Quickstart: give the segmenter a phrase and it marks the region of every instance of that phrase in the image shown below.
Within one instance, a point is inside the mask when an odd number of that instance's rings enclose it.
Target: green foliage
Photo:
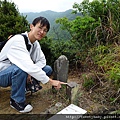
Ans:
[[[118,0],[94,0],[91,2],[88,1],[90,0],[84,0],[79,6],[77,3],[73,6],[78,10],[76,11],[80,10],[80,11],[83,15],[84,16],[88,15],[94,18],[96,20],[94,21],[99,21],[99,25],[93,30],[95,34],[95,37],[97,41],[97,44],[101,44],[101,43],[105,45],[105,44],[109,44],[110,42],[110,44],[116,41],[118,41],[118,39],[117,39],[119,35],[120,23],[120,12],[119,14],[120,8],[120,1]],[[79,7],[79,9],[76,8]]]
[[[75,46],[77,45],[73,42],[75,41],[56,41],[54,45],[55,45],[55,50],[53,47],[52,51],[55,53],[53,54],[57,53],[58,54],[57,57],[62,54],[66,55],[70,62],[74,60],[72,59],[74,59],[76,54],[78,51],[78,46]]]
[[[71,21],[66,18],[67,17],[61,18],[56,20],[56,23],[58,23],[62,25],[61,27],[63,30],[67,30],[70,33],[71,37],[72,40],[76,40],[79,44],[79,45],[82,50],[86,48],[87,47],[93,46],[95,43],[95,39],[93,39],[92,29],[96,27],[97,26],[97,22],[96,25],[92,23],[96,22],[94,21],[96,20],[91,17],[87,16],[84,17],[78,16],[73,20]]]
[[[111,52],[110,48],[108,46],[100,45],[92,49],[91,47],[92,55],[93,57],[95,62],[98,61],[96,62],[100,62],[100,60],[104,57],[109,53]],[[103,64],[104,64],[105,61],[103,61]],[[111,59],[111,58],[110,57],[110,59]],[[99,63],[97,63],[97,64],[98,64]],[[101,64],[102,64],[102,63],[101,63]]]
[[[95,83],[93,79],[91,78],[93,77],[87,77],[84,73],[82,76],[84,81],[83,84],[84,87],[89,90],[89,89],[93,87]]]
[[[41,47],[43,52],[45,55],[47,62],[47,64],[52,65],[53,65],[53,63],[55,59],[54,55],[51,50],[52,45],[52,41],[53,40],[49,39],[47,36],[43,38],[40,42]]]
[[[74,9],[73,13],[82,13],[82,17],[80,14],[80,16],[78,15],[75,19],[71,19],[71,20],[66,17],[60,18],[56,20],[56,24],[60,24],[62,29],[68,31],[71,36],[70,40],[66,41],[58,39],[58,41],[52,41],[48,48],[52,55],[52,61],[56,59],[62,54],[66,55],[69,59],[71,64],[75,64],[79,61],[84,61],[89,54],[90,53],[89,49],[95,46],[98,46],[95,49],[96,52],[93,52],[92,54],[97,65],[98,64],[104,65],[105,70],[109,68],[112,63],[113,65],[112,60],[113,60],[112,56],[108,57],[107,54],[110,54],[112,51],[107,44],[110,44],[114,42],[118,42],[119,34],[118,36],[119,30],[119,23],[117,27],[117,23],[119,22],[119,14],[114,7],[113,4],[117,7],[119,6],[119,1],[115,2],[113,1],[115,0],[104,1],[100,1],[96,0],[91,2],[88,1],[90,0],[85,0],[80,4],[75,3],[73,6]],[[114,12],[116,11],[117,13]]]
[[[66,56],[70,62],[70,64],[74,64],[73,63],[77,56],[77,53],[80,51],[78,50],[79,48],[77,45],[75,41],[69,41],[71,40],[65,41],[63,40],[59,41],[58,39],[58,41],[50,39],[46,37],[40,41],[41,47],[46,57],[47,61],[47,63],[53,65],[54,61],[61,55],[62,55],[62,54]]]
[[[66,30],[70,33],[71,37],[71,39],[75,40],[80,43],[79,44],[80,48],[79,46],[80,51],[87,51],[88,49],[89,48],[94,46],[103,44],[104,45],[111,44],[114,42],[118,42],[120,25],[120,15],[119,11],[120,7],[120,2],[119,0],[113,1],[115,0],[105,0],[103,1],[95,0],[91,2],[88,1],[90,0],[84,0],[81,4],[75,3],[73,6],[74,10],[73,13],[82,13],[82,16],[78,16],[73,20],[69,20],[65,17],[55,20],[57,21],[55,22],[61,24],[61,28],[64,30]]]
[[[104,65],[104,70],[105,69],[107,69],[113,64],[112,60],[114,59],[110,53],[113,51],[106,45],[109,45],[115,43],[119,43],[119,39],[120,19],[120,12],[119,14],[120,8],[120,1],[118,0],[95,0],[91,2],[88,1],[90,0],[84,0],[81,4],[75,3],[73,6],[74,10],[73,13],[75,14],[82,13],[82,15],[80,16],[78,15],[74,20],[70,20],[65,17],[57,19],[56,22],[57,23],[61,24],[61,28],[64,30],[66,30],[70,33],[71,37],[71,40],[74,40],[74,46],[75,44],[78,48],[76,55],[75,53],[74,61],[82,60],[81,62],[85,60],[89,54],[90,51],[89,50],[95,46],[99,46],[96,48],[95,47],[96,54],[95,52],[93,53],[92,54],[97,65],[102,64]],[[109,54],[109,58],[107,55]],[[104,64],[105,64],[107,65],[105,66]]]
[[[21,16],[18,11],[18,9],[17,9],[15,4],[12,2],[7,2],[7,0],[2,0],[4,1],[0,1],[0,24],[1,22],[0,27],[0,41],[2,41],[6,39],[7,39],[8,36],[12,34],[13,35],[19,33],[26,32],[24,31],[28,30],[28,24],[29,26],[27,19],[26,21],[26,17]]]
[[[93,49],[95,50],[91,50],[92,53],[94,53],[90,55],[92,55],[93,56],[93,60],[94,60],[95,64],[97,64],[99,69],[101,70],[102,67],[102,72],[104,73],[102,73],[105,79],[110,81],[110,82],[114,84],[118,87],[120,87],[120,61],[119,63],[120,59],[120,47],[118,46],[99,46],[95,48]],[[94,54],[94,57],[93,55]]]

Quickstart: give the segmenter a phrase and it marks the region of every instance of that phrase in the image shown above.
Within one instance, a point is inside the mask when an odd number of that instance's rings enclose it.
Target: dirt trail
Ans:
[[[51,85],[48,83],[44,85],[41,84],[43,88],[39,91],[35,93],[34,92],[31,96],[31,94],[27,94],[26,96],[26,100],[28,104],[29,103],[33,106],[33,110],[29,113],[27,114],[39,114],[45,111],[49,108],[53,106],[58,102],[64,103],[62,97],[61,99],[58,95],[54,94],[53,94]],[[10,92],[11,88],[10,87],[4,88],[0,87],[0,114],[22,114],[18,112],[12,108],[11,109],[9,102],[10,104]]]
[[[32,112],[29,113],[34,114],[41,114],[39,113],[43,111],[51,104],[50,101],[50,97],[49,99],[47,98],[46,100],[46,96],[44,88],[43,90],[39,91],[38,93],[34,93],[31,97],[31,95],[26,95],[26,99],[28,103],[31,103],[34,109],[33,108]],[[10,101],[10,89],[9,87],[7,88],[0,88],[0,114],[21,114],[15,110],[12,108],[11,108],[9,103]]]
[[[57,102],[66,103],[67,106],[67,100],[64,99],[64,95],[62,98],[59,96],[54,95],[52,92],[51,86],[48,82],[47,84],[43,85],[43,89],[38,92],[33,94],[32,96],[30,95],[26,95],[26,99],[28,103],[29,101],[33,107],[33,110],[29,113],[27,114],[39,114],[44,111],[56,104]],[[77,82],[80,86],[80,87],[77,98],[78,97],[79,98],[76,102],[77,105],[82,108],[86,110],[87,110],[87,112],[91,114],[96,113],[104,113],[109,109],[113,107],[113,108],[115,107],[110,105],[106,105],[99,103],[96,99],[96,98],[100,99],[98,95],[94,93],[90,93],[89,91],[85,91],[83,87],[82,88],[82,83],[80,79],[80,75],[78,74],[72,75],[74,74],[70,74],[68,80],[69,81],[73,81]],[[10,93],[10,87],[6,88],[0,88],[0,114],[22,114],[18,112],[10,107],[9,103]]]

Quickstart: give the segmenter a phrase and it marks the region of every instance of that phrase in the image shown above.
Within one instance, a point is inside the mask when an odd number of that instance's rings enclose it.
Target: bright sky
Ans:
[[[68,9],[72,9],[74,7],[72,7],[75,2],[80,4],[83,0],[7,0],[11,2],[11,1],[14,2],[18,9],[20,13],[27,12],[39,12],[43,11],[50,10],[58,12],[62,12],[68,10]]]

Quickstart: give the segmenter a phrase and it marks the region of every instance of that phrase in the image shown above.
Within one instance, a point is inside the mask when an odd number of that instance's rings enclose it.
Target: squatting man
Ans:
[[[8,41],[3,48],[0,53],[0,86],[2,87],[6,87],[11,86],[10,105],[13,108],[22,113],[29,112],[34,108],[29,104],[26,103],[25,90],[26,92],[26,82],[27,80],[31,80],[31,77],[33,77],[44,84],[48,82],[57,89],[59,89],[61,88],[61,84],[64,84],[64,82],[60,82],[59,80],[54,80],[50,78],[49,77],[49,76],[52,72],[52,68],[48,65],[46,65],[46,61],[45,56],[41,49],[41,47],[38,41],[45,37],[50,28],[50,26],[49,21],[45,18],[40,16],[40,17],[35,18],[30,26],[30,30],[29,32],[21,33],[28,37],[28,42],[30,45],[31,47],[29,52],[26,48],[25,41],[23,36],[19,34],[15,35],[11,38]]]

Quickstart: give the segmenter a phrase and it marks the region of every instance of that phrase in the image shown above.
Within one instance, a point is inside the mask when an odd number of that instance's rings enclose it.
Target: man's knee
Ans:
[[[51,67],[52,66],[46,65],[43,69],[43,71],[45,71],[47,76],[50,76],[52,74],[53,70]]]

